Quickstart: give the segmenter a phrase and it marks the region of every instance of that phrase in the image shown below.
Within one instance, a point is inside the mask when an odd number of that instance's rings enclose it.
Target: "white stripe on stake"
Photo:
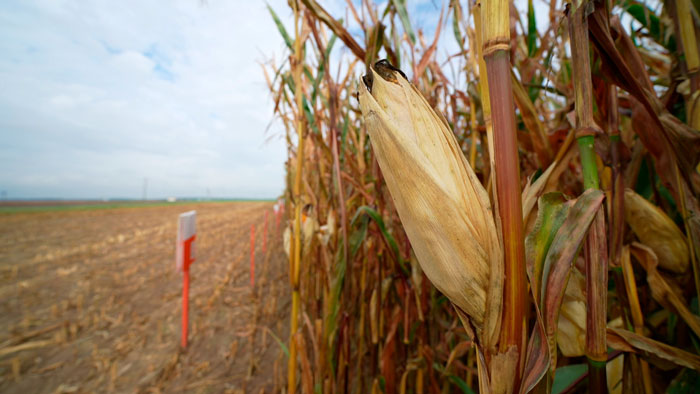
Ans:
[[[177,240],[176,265],[178,271],[183,271],[185,260],[193,261],[195,256],[195,249],[194,242],[191,243],[190,251],[190,255],[185,259],[184,253],[185,253],[184,243],[195,235],[196,231],[196,211],[191,211],[180,214],[179,218]]]

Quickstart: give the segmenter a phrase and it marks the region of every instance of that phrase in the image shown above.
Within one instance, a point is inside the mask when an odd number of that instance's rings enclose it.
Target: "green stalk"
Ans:
[[[591,226],[584,247],[587,307],[586,332],[586,352],[589,368],[589,392],[607,393],[606,365],[607,359],[606,328],[607,298],[607,247],[603,209],[599,209]],[[572,4],[573,9],[568,9],[569,30],[571,45],[576,116],[576,134],[583,173],[583,181],[585,189],[599,189],[599,182],[594,145],[595,139],[594,135],[600,131],[593,119],[593,109],[592,84],[590,64],[587,16],[585,10],[588,3],[581,1]]]
[[[599,189],[599,180],[596,161],[596,155],[593,148],[595,140],[593,135],[585,135],[577,138],[580,154],[580,158],[583,171],[583,183],[585,189]]]

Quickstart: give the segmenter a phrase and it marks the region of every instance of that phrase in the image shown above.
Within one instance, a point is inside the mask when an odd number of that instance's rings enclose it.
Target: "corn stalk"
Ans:
[[[505,274],[503,320],[499,348],[500,354],[514,350],[522,358],[525,343],[524,333],[527,326],[525,318],[525,305],[527,300],[522,206],[520,187],[520,173],[515,123],[515,116],[510,74],[510,55],[509,2],[504,0],[485,1],[481,22],[483,33],[483,52],[489,84],[490,105],[492,110],[496,187],[498,204],[503,240]],[[514,387],[518,387],[518,371],[514,377]]]
[[[606,330],[607,300],[607,246],[606,242],[604,212],[599,210],[589,232],[584,250],[587,305],[586,334],[586,352],[589,370],[589,386],[594,392],[607,393],[606,365],[607,359]],[[571,45],[576,116],[576,137],[579,149],[585,189],[599,189],[599,181],[596,156],[594,149],[595,137],[600,131],[593,118],[593,98],[588,37],[587,9],[591,4],[580,0],[569,9],[569,32]]]

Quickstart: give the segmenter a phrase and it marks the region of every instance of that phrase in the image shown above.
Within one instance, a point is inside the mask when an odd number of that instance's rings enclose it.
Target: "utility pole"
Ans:
[[[148,178],[144,178],[143,188],[142,193],[142,200],[147,200],[147,194],[148,182]]]

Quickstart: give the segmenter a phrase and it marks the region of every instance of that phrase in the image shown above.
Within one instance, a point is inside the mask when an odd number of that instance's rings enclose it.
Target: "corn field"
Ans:
[[[268,7],[286,47],[284,58],[267,60],[262,67],[287,144],[285,241],[292,292],[290,331],[287,343],[287,393],[491,393],[536,392],[687,393],[700,391],[700,319],[697,312],[700,287],[700,112],[699,1],[675,0],[647,4],[633,0],[546,2],[497,0],[432,2],[439,19],[429,32],[414,27],[424,25],[405,0],[347,1],[344,15],[332,15],[317,0],[290,0],[288,10]],[[278,15],[294,15],[292,28],[286,27]],[[453,54],[440,45],[454,39]]]

